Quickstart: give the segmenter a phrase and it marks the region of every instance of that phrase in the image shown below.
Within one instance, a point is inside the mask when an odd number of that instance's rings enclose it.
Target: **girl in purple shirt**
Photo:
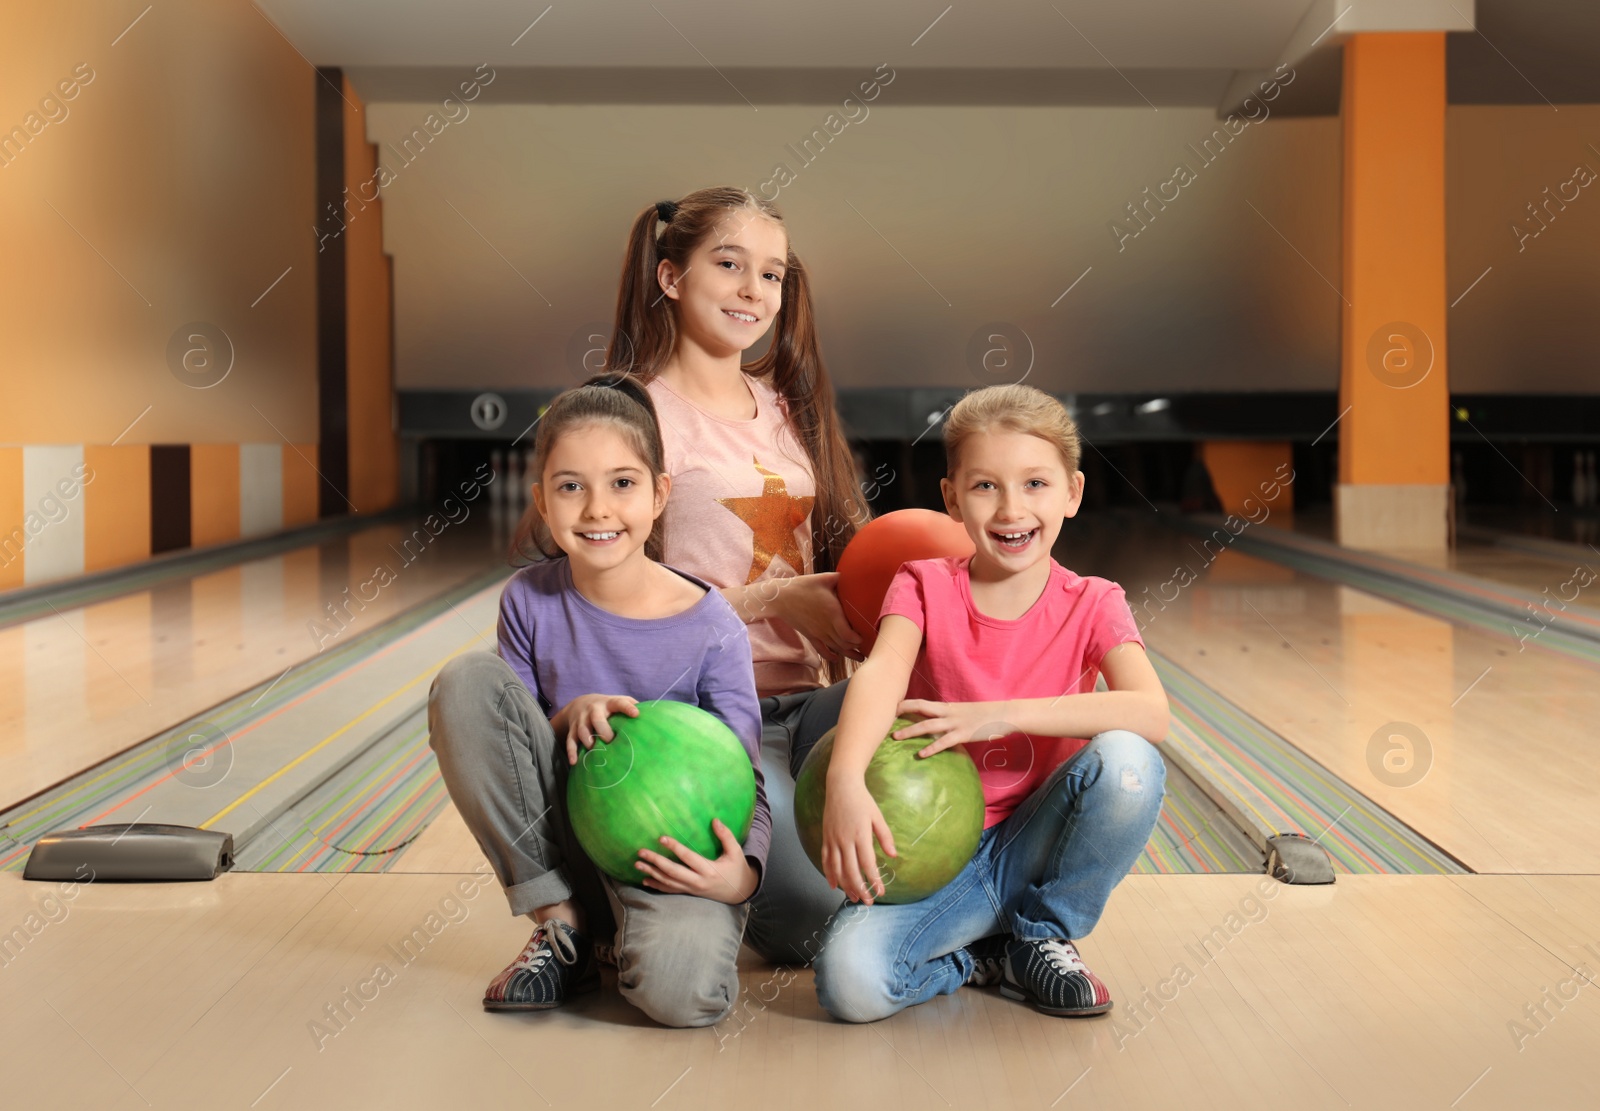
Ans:
[[[614,963],[622,996],[663,1025],[713,1025],[730,1011],[738,994],[736,959],[770,844],[771,823],[759,761],[761,720],[746,628],[727,600],[705,582],[660,563],[659,519],[671,487],[649,393],[631,379],[611,375],[561,395],[545,414],[537,437],[531,543],[548,558],[520,570],[502,592],[498,653],[470,652],[445,664],[430,693],[430,740],[452,799],[497,873],[514,914],[528,915],[536,925],[524,950],[488,985],[482,1005],[489,1010],[542,1010],[599,986],[598,961]],[[720,820],[712,824],[723,851],[711,860],[663,835],[661,851],[640,851],[641,889],[602,876],[582,852],[565,814],[566,774],[584,748],[612,740],[611,715],[637,716],[638,700],[687,701],[721,718],[739,738],[754,766],[758,798],[751,830],[743,846]]]

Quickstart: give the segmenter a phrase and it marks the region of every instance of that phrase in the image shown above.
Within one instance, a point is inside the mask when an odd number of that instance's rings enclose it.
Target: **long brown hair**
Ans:
[[[781,306],[768,353],[741,367],[747,376],[766,379],[783,400],[788,422],[807,455],[816,488],[811,517],[812,571],[831,571],[857,528],[871,517],[862,495],[854,459],[837,420],[835,391],[822,359],[816,334],[808,272],[789,243],[781,287]],[[662,295],[656,273],[663,258],[686,272],[690,256],[729,212],[746,212],[784,223],[774,204],[733,186],[699,189],[678,200],[658,237],[661,212],[654,203],[639,212],[630,231],[620,283],[614,329],[606,354],[607,370],[627,372],[645,384],[654,378],[673,354],[679,329],[673,300]],[[845,677],[849,669],[837,664],[828,668],[832,681]]]
[[[624,374],[607,373],[593,377],[581,385],[558,395],[539,419],[530,481],[541,481],[550,451],[561,435],[575,428],[598,423],[610,423],[618,429],[647,468],[653,489],[659,476],[665,473],[663,446],[654,405],[647,391],[635,380]],[[530,501],[515,531],[507,559],[514,567],[565,555],[556,543],[536,504]],[[645,555],[658,563],[664,558],[661,518],[657,518],[645,543]]]

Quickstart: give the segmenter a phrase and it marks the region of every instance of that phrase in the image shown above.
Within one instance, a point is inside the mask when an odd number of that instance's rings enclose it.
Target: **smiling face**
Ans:
[[[1047,560],[1066,517],[1074,516],[1080,504],[1084,478],[1081,471],[1068,472],[1059,450],[1047,440],[1026,433],[990,428],[970,436],[961,447],[955,477],[940,480],[948,513],[965,527],[976,548],[975,561],[982,561],[979,568],[1000,576],[1016,574]]]
[[[787,235],[777,222],[751,210],[730,210],[693,251],[683,272],[665,259],[658,266],[658,279],[666,296],[678,302],[681,331],[713,355],[726,355],[744,351],[756,343],[770,327],[781,306],[781,291],[787,251]]]
[[[533,486],[534,500],[556,543],[572,560],[574,571],[595,572],[612,569],[634,559],[644,559],[642,551],[657,517],[665,506],[671,479],[662,474],[653,481],[647,465],[620,429],[610,422],[593,422],[564,430],[550,447],[540,481]]]

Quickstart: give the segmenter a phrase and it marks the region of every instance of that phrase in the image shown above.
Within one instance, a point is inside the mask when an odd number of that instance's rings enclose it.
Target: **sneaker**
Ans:
[[[966,950],[973,960],[974,967],[965,983],[970,986],[991,987],[1001,983],[1004,975],[1004,959],[1007,945],[1011,940],[1010,934],[999,934],[983,938],[966,946]]]
[[[483,1009],[491,1011],[524,1011],[550,1009],[561,1005],[571,996],[598,988],[600,980],[591,942],[565,923],[551,919],[537,925],[521,954],[488,985],[483,1001]]]
[[[1113,1004],[1108,989],[1085,965],[1071,940],[1063,938],[1012,939],[1006,947],[1004,961],[1004,978],[999,989],[1005,997],[1028,1002],[1042,1013],[1060,1016],[1083,1016],[1100,1014],[1110,1010]]]

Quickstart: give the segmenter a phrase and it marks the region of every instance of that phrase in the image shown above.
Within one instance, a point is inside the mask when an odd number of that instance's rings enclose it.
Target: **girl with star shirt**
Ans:
[[[813,868],[800,847],[792,818],[793,776],[815,741],[837,721],[850,661],[862,659],[861,641],[846,619],[835,590],[837,560],[858,526],[868,519],[852,456],[836,415],[834,391],[817,343],[808,273],[792,246],[782,217],[772,204],[737,188],[710,188],[648,206],[634,219],[627,242],[606,370],[628,373],[648,389],[659,420],[673,492],[663,515],[664,561],[715,585],[747,627],[762,715],[762,760],[774,834],[761,889],[753,900],[746,938],[768,960],[790,964],[810,962],[842,897]],[[747,364],[742,357],[771,330],[768,352]]]

